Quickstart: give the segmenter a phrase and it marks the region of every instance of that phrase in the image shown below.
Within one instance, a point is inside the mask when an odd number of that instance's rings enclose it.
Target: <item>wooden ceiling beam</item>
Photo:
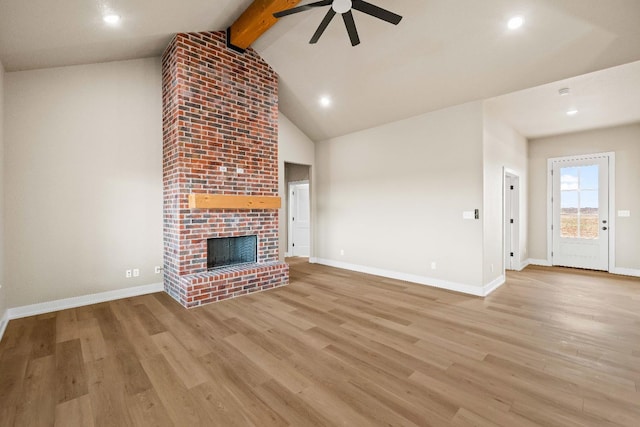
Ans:
[[[278,19],[273,16],[273,13],[291,8],[298,4],[301,0],[255,0],[227,30],[227,43],[230,48],[240,51],[244,51],[265,32],[275,24]]]

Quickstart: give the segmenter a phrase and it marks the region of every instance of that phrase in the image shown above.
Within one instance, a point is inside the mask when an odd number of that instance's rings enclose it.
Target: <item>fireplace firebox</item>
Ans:
[[[207,240],[207,269],[213,269],[240,264],[255,263],[257,260],[257,235],[245,236],[221,238],[211,238]]]

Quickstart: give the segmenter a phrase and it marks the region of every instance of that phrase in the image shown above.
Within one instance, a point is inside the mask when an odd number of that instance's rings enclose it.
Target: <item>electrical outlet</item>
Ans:
[[[226,172],[227,170],[228,169],[224,166],[220,166],[219,169],[221,172]]]
[[[244,169],[242,168],[237,168],[236,170],[237,174],[242,174],[244,173]]]
[[[155,274],[160,274],[162,270],[162,267],[158,266],[155,266],[154,270]]]
[[[126,270],[125,275],[126,278],[131,278],[132,276],[132,271],[133,270],[130,269]]]
[[[344,256],[344,249],[341,249],[340,251],[340,255],[343,256]]]
[[[133,269],[133,277],[139,277],[140,275],[140,271],[137,267],[136,269]]]
[[[431,269],[434,270],[436,269],[436,263],[437,262],[433,261],[431,263]]]

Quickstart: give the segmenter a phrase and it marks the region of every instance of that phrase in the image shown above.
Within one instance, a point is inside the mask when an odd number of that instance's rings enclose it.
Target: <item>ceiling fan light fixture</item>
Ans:
[[[351,10],[352,6],[352,1],[350,0],[333,0],[331,8],[338,14],[346,13]]]

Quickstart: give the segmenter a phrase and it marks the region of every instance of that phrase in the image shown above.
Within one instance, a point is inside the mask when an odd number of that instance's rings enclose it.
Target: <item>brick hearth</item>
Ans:
[[[278,260],[278,211],[274,209],[189,209],[188,195],[194,193],[263,196],[278,196],[277,136],[278,130],[277,75],[252,49],[241,54],[226,47],[226,34],[222,32],[178,33],[163,54],[163,169],[164,203],[164,284],[166,292],[187,308],[288,284],[288,266]],[[206,263],[207,238],[258,235],[257,263],[208,271]]]

